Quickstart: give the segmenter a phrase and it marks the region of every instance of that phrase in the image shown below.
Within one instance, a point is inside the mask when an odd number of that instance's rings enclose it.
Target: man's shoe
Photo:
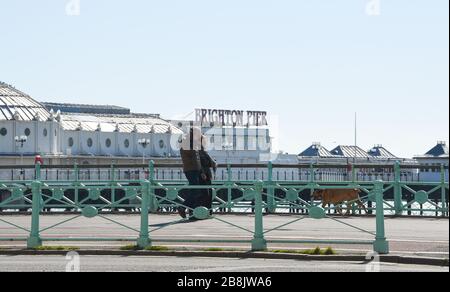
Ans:
[[[178,213],[182,218],[186,219],[186,212],[185,208],[181,207],[178,207],[177,209]]]

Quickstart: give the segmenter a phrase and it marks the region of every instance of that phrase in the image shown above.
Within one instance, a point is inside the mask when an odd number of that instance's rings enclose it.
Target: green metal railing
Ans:
[[[152,245],[152,234],[158,230],[176,223],[180,220],[169,222],[163,226],[150,230],[149,225],[149,213],[156,212],[160,204],[165,202],[177,207],[182,206],[193,212],[191,216],[200,219],[208,219],[212,210],[202,207],[191,209],[183,204],[183,199],[180,195],[180,190],[212,188],[214,198],[220,204],[215,208],[230,208],[243,200],[249,200],[254,203],[250,206],[254,211],[254,226],[252,230],[216,216],[210,217],[251,234],[247,240],[228,240],[228,242],[248,242],[254,251],[266,250],[268,243],[276,242],[315,243],[319,241],[303,240],[275,240],[269,241],[265,238],[268,233],[307,218],[322,219],[328,218],[369,234],[373,236],[373,240],[324,240],[319,242],[328,243],[355,244],[373,244],[373,248],[376,252],[385,253],[389,251],[384,229],[383,188],[383,182],[379,181],[374,183],[370,198],[376,201],[376,233],[367,231],[327,215],[325,210],[311,202],[305,201],[295,196],[295,188],[304,186],[290,186],[289,191],[281,185],[269,180],[268,182],[258,181],[251,184],[239,185],[230,181],[223,184],[210,186],[165,185],[154,180],[154,166],[152,162],[149,167],[149,179],[140,182],[139,186],[122,185],[118,182],[112,183],[87,183],[76,180],[66,184],[40,181],[40,165],[36,165],[36,180],[29,183],[31,194],[26,195],[15,186],[12,190],[15,199],[21,196],[31,199],[32,206],[31,225],[30,230],[2,219],[0,221],[25,231],[29,234],[27,238],[27,248],[34,248],[42,245],[42,241],[87,241],[122,240],[118,238],[49,238],[41,237],[41,233],[66,223],[82,216],[89,218],[100,217],[126,228],[132,230],[138,234],[136,242],[139,247],[144,248]],[[264,230],[264,209],[274,210],[276,205],[281,203],[280,199],[275,197],[273,193],[276,188],[282,188],[290,194],[287,198],[290,202],[300,200],[303,208],[309,213],[290,222],[269,230]],[[138,199],[140,203],[140,229],[135,229],[98,213],[100,209],[111,208],[120,205],[121,200]],[[55,200],[64,205],[79,210],[80,214],[42,229],[40,225],[41,212],[50,200]],[[119,200],[109,201],[101,195],[102,190],[114,189],[121,188],[127,194]],[[234,198],[229,196],[227,201],[219,200],[216,195],[220,188],[231,189],[236,189],[242,192],[242,197]],[[74,202],[65,197],[64,190],[75,189],[76,195],[81,188],[89,193],[87,198]],[[224,242],[224,240],[194,240],[188,239],[160,239],[160,241],[183,242]],[[86,202],[90,200],[103,200],[104,206],[95,206]],[[157,195],[156,190],[164,190],[165,195]],[[20,240],[20,238],[0,238],[0,240]],[[310,185],[314,188],[331,188],[326,186]],[[263,195],[267,195],[267,202],[263,202]],[[8,187],[4,184],[1,188]]]
[[[361,182],[355,181],[330,183],[316,182],[312,174],[309,181],[284,182],[274,181],[272,173],[273,165],[269,163],[267,181],[233,181],[228,167],[228,179],[224,181],[216,181],[212,186],[189,186],[183,181],[160,181],[155,179],[155,166],[152,161],[148,167],[148,179],[136,181],[115,179],[113,166],[110,181],[79,181],[77,166],[75,166],[75,178],[71,181],[47,181],[41,179],[41,165],[35,165],[35,180],[18,182],[10,181],[0,182],[0,189],[11,193],[10,197],[0,203],[0,208],[31,207],[31,227],[27,228],[6,220],[8,217],[0,216],[0,222],[25,232],[26,237],[0,238],[0,241],[15,241],[26,240],[28,249],[42,245],[42,241],[127,241],[131,238],[56,238],[41,236],[47,231],[81,217],[90,218],[98,217],[132,231],[137,235],[136,244],[143,248],[150,246],[155,242],[223,242],[248,243],[254,251],[267,249],[268,244],[279,243],[372,244],[375,252],[387,254],[389,250],[384,228],[384,219],[386,214],[402,215],[406,212],[435,212],[442,216],[448,216],[447,197],[449,186],[445,179],[445,168],[441,167],[441,183],[426,183],[428,190],[414,189],[415,183],[399,181],[397,174],[393,182],[376,181],[372,182]],[[151,229],[149,225],[153,214],[168,208],[173,210],[179,207],[187,208],[196,219],[211,219],[224,223],[247,233],[249,238],[242,240],[204,239],[193,239],[153,238],[154,232],[181,222],[176,220]],[[308,218],[319,220],[329,219],[369,235],[372,239],[364,240],[357,238],[353,240],[294,240],[270,239],[266,235],[274,231],[282,231],[283,227],[300,221]],[[315,201],[312,196],[315,190],[324,189],[347,189],[356,188],[362,191],[361,199],[367,206],[367,212],[375,215],[375,231],[369,231],[350,224],[332,214],[345,206],[354,214],[361,213],[356,208],[354,202],[347,202],[334,206],[320,206],[321,202]],[[182,192],[188,190],[204,190],[211,189],[214,203],[212,208],[200,207],[191,209],[184,205]],[[126,225],[103,214],[102,210],[112,210],[119,208],[135,208],[140,211],[140,228]],[[219,210],[235,210],[239,209],[254,214],[253,228],[242,226],[214,214]],[[43,229],[39,221],[44,213],[44,209],[65,208],[75,211],[75,215]],[[292,220],[274,228],[265,228],[265,213],[287,213],[282,210],[296,210],[295,216],[290,217]],[[430,200],[430,195],[440,191],[441,206]],[[422,206],[427,203],[433,208],[427,209],[412,207],[418,204]],[[385,194],[393,190],[393,201],[387,200]],[[399,164],[395,165],[395,173],[399,173]],[[314,173],[314,166],[310,165],[310,172]],[[405,201],[405,196],[412,197]],[[420,182],[419,188],[425,184]]]
[[[141,180],[126,180],[116,177],[116,166],[110,166],[108,180],[88,181],[80,179],[80,168],[74,164],[72,180],[63,181],[59,180],[55,181],[41,179],[41,171],[35,173],[35,180],[43,181],[54,186],[65,186],[54,192],[48,189],[44,189],[44,194],[51,194],[53,199],[49,197],[45,202],[45,210],[59,209],[76,210],[76,206],[81,206],[87,203],[97,208],[103,207],[105,203],[114,203],[112,209],[118,209],[133,210],[139,208],[139,198],[133,198],[123,199],[127,190],[125,186],[141,184]],[[383,181],[383,196],[385,203],[384,210],[387,215],[422,215],[448,217],[448,181],[446,181],[446,168],[440,167],[441,178],[439,182],[421,182],[401,181],[400,163],[395,163],[393,170],[393,181]],[[352,168],[352,176],[349,181],[325,182],[316,180],[314,174],[318,166],[310,164],[309,169],[310,174],[308,181],[276,181],[273,177],[274,167],[270,162],[267,167],[267,176],[264,182],[264,188],[268,193],[263,195],[267,205],[267,210],[271,212],[284,212],[303,213],[308,212],[303,203],[298,207],[298,201],[293,193],[297,191],[303,200],[310,200],[313,191],[321,186],[352,188],[358,188],[367,196],[373,187],[373,182],[357,181],[355,174],[356,166]],[[32,181],[0,181],[0,206],[0,210],[16,210],[29,211],[32,206],[31,191]],[[234,180],[232,173],[232,165],[227,166],[227,179],[213,182],[216,186],[221,185],[221,190],[217,196],[218,200],[226,201],[226,206],[218,209],[221,211],[234,212],[248,207],[247,200],[236,202],[232,199],[240,194],[236,190],[235,185],[254,185],[254,180]],[[187,184],[185,180],[157,180],[167,186]],[[152,163],[152,168],[148,167],[148,178],[156,183],[155,167]],[[63,204],[57,199],[63,196],[73,203],[73,207]],[[370,214],[373,210],[371,200],[365,200]],[[170,210],[170,204],[162,204],[160,210]],[[327,213],[335,212],[336,207],[327,207]],[[353,214],[358,213],[352,206]],[[87,185],[94,189],[83,188]]]

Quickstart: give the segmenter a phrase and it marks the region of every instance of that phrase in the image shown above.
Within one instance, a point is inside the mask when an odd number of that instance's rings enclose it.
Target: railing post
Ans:
[[[376,198],[376,235],[373,247],[374,247],[374,251],[380,254],[389,254],[389,243],[386,239],[385,232],[384,209],[383,202],[383,181],[376,181],[374,184],[374,194]]]
[[[448,212],[446,205],[447,204],[446,199],[446,192],[445,173],[445,169],[444,164],[441,164],[440,175],[441,175],[440,179],[441,183],[441,192],[442,216],[445,217],[447,212]]]
[[[150,187],[151,183],[148,181],[144,181],[142,184],[142,190],[141,211],[141,215],[140,234],[137,243],[138,247],[143,249],[151,246],[151,242],[149,232],[149,216],[150,194]]]
[[[115,173],[115,169],[114,164],[111,164],[111,175],[110,179],[111,193],[111,202],[114,204],[116,201],[116,192],[114,187],[115,185],[115,179],[116,181]]]
[[[155,179],[155,169],[154,162],[152,159],[149,163],[148,168],[149,166],[149,181],[152,183],[154,183]]]
[[[229,164],[227,164],[227,207],[229,213],[231,213],[232,209],[232,189],[231,187],[233,183],[232,182],[232,174],[231,165]]]
[[[78,165],[76,162],[74,165],[74,179],[77,183],[79,180],[79,170]]]
[[[267,243],[264,237],[263,220],[263,206],[262,201],[263,183],[262,181],[258,181],[255,186],[255,230],[254,237],[252,241],[252,251],[262,251],[267,249]]]
[[[157,199],[155,196],[154,190],[153,187],[155,184],[156,179],[155,176],[155,164],[153,160],[152,159],[149,163],[149,183],[150,181],[149,188],[149,196],[150,196],[149,200],[150,212],[156,212],[158,208],[158,204]]]
[[[402,215],[403,211],[402,194],[401,180],[400,173],[401,175],[400,162],[396,161],[394,165],[394,203],[395,215],[398,215],[396,216]]]
[[[315,179],[315,176],[313,163],[310,163],[310,182],[313,183],[314,183]]]
[[[352,183],[354,184],[356,181],[356,171],[355,164],[353,163],[351,164],[352,170]]]
[[[114,164],[111,164],[110,169],[111,174],[110,177],[110,181],[113,182],[115,181],[115,169]]]
[[[37,181],[41,180],[41,166],[40,162],[37,162],[35,165],[35,180],[39,180]]]
[[[74,165],[74,179],[76,187],[75,186],[74,192],[74,196],[75,204],[78,204],[79,202],[79,188],[78,190],[79,182],[79,172],[78,165],[76,162]],[[100,176],[99,179],[100,180],[101,180]]]
[[[39,229],[40,229],[39,219],[41,208],[41,189],[42,183],[36,180],[32,182],[31,186],[32,194],[32,207],[31,226],[30,235],[27,241],[27,248],[31,249],[38,247],[42,245],[42,241],[40,235]]]
[[[271,213],[275,212],[276,207],[275,202],[275,190],[273,184],[273,163],[270,161],[269,160],[268,167],[268,177],[267,194],[267,198],[268,208]]]
[[[314,201],[313,195],[314,191],[315,179],[315,172],[314,168],[313,163],[310,163],[310,196],[310,202],[311,206],[313,205]]]

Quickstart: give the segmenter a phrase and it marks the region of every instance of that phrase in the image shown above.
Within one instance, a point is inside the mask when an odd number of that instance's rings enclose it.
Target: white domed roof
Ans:
[[[33,120],[37,118],[41,120],[47,120],[50,115],[49,111],[41,104],[33,99],[28,95],[3,82],[0,82],[0,120],[18,120],[29,121]]]
[[[160,118],[146,116],[132,115],[134,114],[126,115],[101,115],[85,114],[63,113],[61,116],[61,124],[63,129],[71,131],[79,130],[88,131],[98,131],[99,129],[103,132],[115,132],[130,133],[134,132],[139,133],[153,133],[161,134],[166,133],[179,134],[183,134],[182,130],[173,126],[168,122]]]

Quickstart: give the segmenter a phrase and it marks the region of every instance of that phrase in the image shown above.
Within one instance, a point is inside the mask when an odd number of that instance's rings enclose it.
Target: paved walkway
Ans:
[[[417,255],[431,257],[443,257],[448,258],[449,250],[449,219],[399,218],[386,218],[386,232],[390,245],[391,253],[402,255]],[[253,234],[215,219],[170,225],[151,233],[152,239],[156,241],[154,245],[162,245],[180,248],[196,248],[211,247],[249,249],[250,245],[246,243],[201,243],[197,242],[191,243],[160,242],[156,240],[171,239],[217,239],[250,240]],[[131,240],[137,238],[138,234],[134,231],[123,227],[105,219],[98,217],[91,219],[80,217],[72,221],[43,232],[42,237],[60,238],[79,237],[99,237],[130,238],[128,242],[62,242],[55,243],[45,242],[44,245],[74,245],[86,248],[114,248],[135,243]],[[317,220],[307,218],[290,225],[285,226],[278,230],[265,234],[268,240],[284,239],[288,240],[315,239],[348,240],[374,239],[372,235],[359,231],[335,221],[329,219]],[[253,216],[235,215],[218,215],[217,219],[224,220],[253,231],[254,221]],[[346,245],[324,244],[320,247],[331,246],[341,253],[366,253],[373,248],[368,245]],[[139,230],[140,220],[139,215],[107,215],[106,219],[111,219]],[[338,219],[356,226],[375,233],[375,218],[355,218]],[[266,230],[279,226],[297,218],[293,216],[271,216],[264,216],[264,226]],[[155,215],[151,214],[149,221],[153,230],[162,227],[167,223],[179,220],[177,215]],[[4,223],[0,221],[0,238],[21,237],[28,237],[27,233]],[[75,216],[73,215],[48,215],[41,217],[41,228],[47,227]],[[299,249],[318,246],[315,244],[271,243],[268,249]],[[6,220],[26,228],[30,228],[30,216],[8,216],[0,215],[0,219]],[[25,242],[10,242],[0,241],[0,247],[25,246]]]
[[[366,264],[353,262],[315,262],[291,260],[261,259],[206,258],[158,257],[132,256],[128,257],[118,256],[81,256],[79,260],[81,272],[198,272],[318,272],[365,272],[368,267]],[[71,259],[67,259],[63,256],[50,256],[0,256],[0,272],[9,271],[41,271],[62,272],[66,271],[66,267]],[[381,263],[378,270],[382,272],[399,271],[422,272],[448,272],[448,267],[405,265]],[[204,277],[210,277],[206,273]]]

